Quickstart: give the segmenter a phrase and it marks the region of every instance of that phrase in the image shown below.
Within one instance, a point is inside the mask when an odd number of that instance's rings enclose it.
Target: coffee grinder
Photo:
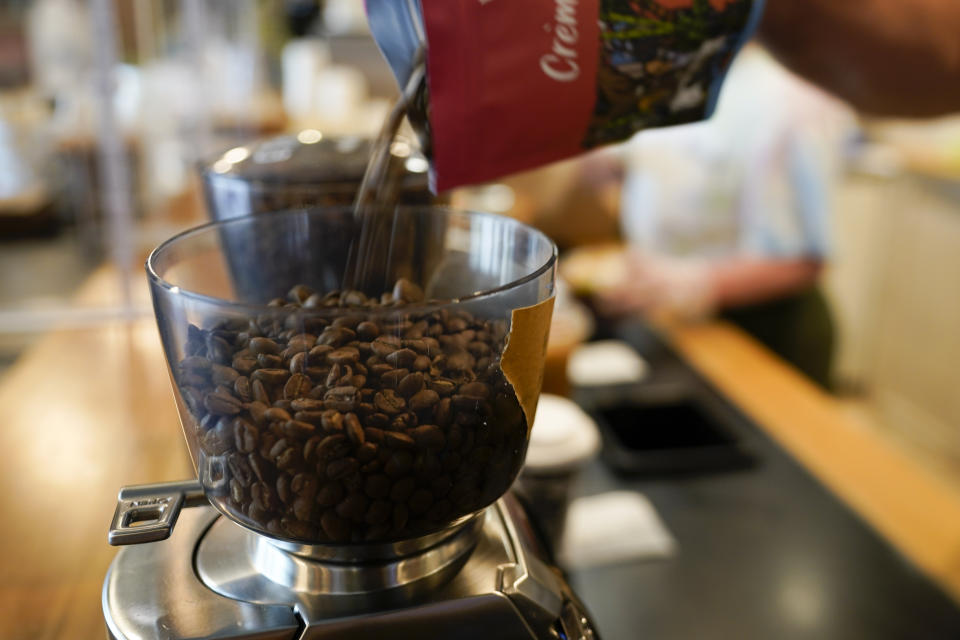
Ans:
[[[539,388],[553,293],[556,247],[540,233],[509,218],[430,207],[401,208],[393,217],[391,251],[380,258],[384,282],[355,290],[339,290],[352,259],[341,243],[356,222],[349,209],[316,208],[220,221],[178,235],[151,253],[147,267],[156,315],[187,443],[199,477],[193,481],[122,488],[108,538],[111,544],[122,545],[105,578],[102,605],[110,637],[119,640],[202,638],[312,639],[329,638],[524,638],[588,639],[596,637],[586,612],[559,571],[546,561],[530,520],[509,489],[523,462]]]

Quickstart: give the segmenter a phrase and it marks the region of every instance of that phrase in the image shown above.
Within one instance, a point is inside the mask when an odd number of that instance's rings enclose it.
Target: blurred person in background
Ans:
[[[621,149],[623,160],[621,224],[629,249],[623,254],[626,264],[617,283],[600,290],[595,299],[597,312],[610,317],[644,314],[696,318],[715,313],[741,327],[823,386],[828,386],[834,327],[817,281],[830,253],[831,194],[841,169],[844,147],[855,130],[855,118],[846,107],[783,69],[759,46],[750,46],[737,59],[723,89],[715,116],[708,122],[641,133]],[[583,174],[595,183],[602,174],[597,165],[611,166],[609,154],[589,158]],[[616,169],[599,178],[601,190],[619,182]]]

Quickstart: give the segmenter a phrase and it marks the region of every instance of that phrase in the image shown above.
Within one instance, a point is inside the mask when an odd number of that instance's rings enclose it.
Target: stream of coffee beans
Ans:
[[[389,289],[389,260],[395,232],[395,211],[400,199],[405,159],[392,153],[391,149],[401,125],[425,78],[426,69],[422,53],[418,58],[408,81],[397,101],[391,110],[371,148],[371,155],[355,200],[354,209],[355,235],[350,250],[342,284],[342,290],[359,290],[371,295]]]

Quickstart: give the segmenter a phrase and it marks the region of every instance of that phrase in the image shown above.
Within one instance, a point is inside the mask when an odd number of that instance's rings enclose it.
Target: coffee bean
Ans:
[[[417,444],[422,447],[432,449],[439,450],[444,447],[446,440],[442,430],[436,425],[422,425],[412,429],[412,435]]]
[[[441,498],[447,495],[450,491],[453,485],[449,476],[442,475],[434,478],[430,483],[431,490],[437,498]]]
[[[180,365],[181,369],[186,370],[205,376],[209,373],[212,365],[211,361],[206,358],[198,356],[189,356],[180,361]]]
[[[446,434],[448,449],[459,449],[463,442],[463,430],[460,425],[454,424],[448,428]]]
[[[367,301],[366,295],[359,291],[355,290],[348,290],[343,293],[340,298],[341,306],[363,306]]]
[[[322,362],[326,359],[326,355],[334,350],[333,346],[325,344],[319,344],[311,348],[308,354],[308,362],[313,363],[318,363]]]
[[[351,341],[356,337],[356,333],[350,329],[343,327],[335,327],[331,326],[324,330],[317,340],[318,345],[327,345],[336,347]],[[313,356],[312,351],[310,356]]]
[[[246,500],[247,492],[245,487],[236,478],[230,479],[230,495],[232,500],[239,505],[244,503]]]
[[[311,539],[317,535],[317,530],[315,526],[307,522],[304,522],[294,518],[285,517],[281,519],[281,529],[286,536],[296,539]]]
[[[287,437],[298,440],[305,440],[314,434],[316,430],[316,425],[297,420],[290,420],[284,423],[284,432]]]
[[[419,371],[424,372],[429,370],[431,366],[431,360],[429,356],[424,355],[420,355],[413,361],[412,367],[415,371]]]
[[[222,416],[211,413],[208,413],[201,419],[198,425],[201,431],[207,431],[215,426]]]
[[[276,487],[277,495],[281,502],[285,504],[289,503],[292,498],[292,492],[290,488],[290,483],[292,479],[290,476],[284,473],[277,478]]]
[[[239,413],[241,409],[241,401],[233,396],[228,394],[214,393],[208,393],[204,398],[203,404],[206,409],[212,413],[218,415],[235,415]]]
[[[439,402],[440,398],[438,394],[434,391],[429,389],[424,389],[411,397],[409,403],[410,408],[415,411],[424,411],[430,409]]]
[[[208,382],[207,377],[188,371],[181,374],[179,381],[182,386],[190,386],[200,388],[207,386]]]
[[[293,302],[298,303],[302,303],[314,293],[310,288],[302,284],[296,284],[287,292],[287,298]]]
[[[292,491],[299,496],[313,500],[316,495],[318,487],[318,481],[316,476],[308,473],[298,473],[293,478],[291,485]]]
[[[292,408],[289,400],[281,398],[279,399],[275,399],[271,406],[275,408],[281,409],[285,411],[289,414],[291,412]]]
[[[341,347],[327,354],[327,360],[332,363],[336,364],[347,365],[357,362],[360,355],[359,350],[354,347],[345,346],[347,347]]]
[[[276,407],[272,407],[263,412],[263,420],[270,422],[277,422],[275,421],[285,422],[291,420],[291,416],[289,412],[284,409]]]
[[[445,327],[448,332],[453,333],[457,333],[465,330],[469,326],[467,320],[461,317],[454,317],[447,320]]]
[[[461,462],[460,454],[455,451],[451,450],[450,439],[448,436],[448,450],[441,454],[441,460],[444,471],[449,474],[459,469]]]
[[[244,376],[238,376],[234,382],[233,388],[236,395],[244,402],[249,402],[252,398],[252,392],[251,383],[248,377]]]
[[[276,464],[279,469],[288,470],[295,468],[301,455],[295,448],[291,446],[285,449],[276,459]]]
[[[406,505],[402,503],[398,503],[394,505],[392,516],[392,526],[394,531],[402,531],[406,528],[409,516],[409,511]]]
[[[309,392],[313,385],[309,377],[300,373],[296,373],[291,375],[284,386],[283,392],[284,398],[290,400],[304,396]]]
[[[402,347],[402,341],[395,336],[386,336],[382,335],[371,342],[371,349],[373,353],[382,358],[385,358],[398,350]]]
[[[355,414],[351,413],[347,413],[344,417],[343,421],[346,434],[353,445],[358,447],[364,444],[365,439],[363,427],[361,425],[359,420]]]
[[[355,374],[345,381],[348,385],[353,386],[357,388],[361,388],[365,386],[367,379],[365,375],[359,374]]]
[[[310,437],[304,445],[303,453],[305,462],[309,465],[315,465],[317,461],[316,450],[317,452],[317,447],[323,439],[323,436],[315,435]]]
[[[297,496],[293,502],[293,511],[295,516],[302,521],[313,521],[315,505],[314,499],[302,496]]]
[[[298,411],[294,414],[293,419],[299,421],[308,423],[317,426],[322,426],[322,422],[324,411]]]
[[[212,334],[208,334],[205,340],[206,352],[207,358],[213,362],[221,364],[227,364],[232,362],[233,351],[229,343],[224,338]]]
[[[392,487],[390,478],[382,474],[373,474],[366,477],[364,488],[366,495],[373,499],[385,498],[389,495]]]
[[[255,426],[243,418],[239,417],[233,421],[234,429],[234,445],[237,450],[246,453],[251,453],[256,449],[259,437],[259,432]]]
[[[476,381],[461,385],[458,391],[460,395],[472,398],[484,400],[488,399],[490,395],[490,387],[482,382]]]
[[[367,321],[362,321],[356,327],[357,334],[362,340],[369,341],[374,340],[380,333],[379,327],[373,322]]]
[[[315,345],[317,338],[316,336],[308,333],[303,333],[292,336],[287,343],[287,349],[293,353],[300,352],[308,352]]]
[[[308,355],[304,352],[298,352],[291,356],[289,364],[289,369],[292,374],[299,373],[306,373],[308,366]]]
[[[387,427],[390,423],[390,417],[383,413],[375,412],[366,416],[366,424],[373,427],[382,428],[380,429]]]
[[[283,366],[283,359],[280,355],[262,354],[257,355],[257,367],[267,369],[279,368]]]
[[[456,385],[450,380],[441,378],[433,380],[430,384],[430,388],[441,396],[444,397],[451,395],[456,389]]]
[[[425,516],[428,521],[439,522],[448,518],[453,506],[452,501],[445,499],[439,499],[430,507]]]
[[[402,476],[409,472],[413,465],[413,456],[409,451],[401,450],[393,453],[389,458],[386,463],[384,470],[387,475],[394,478]]]
[[[394,431],[404,431],[417,425],[418,422],[416,414],[410,411],[394,416],[389,423],[389,428]]]
[[[344,386],[342,387],[336,387],[327,391],[324,397],[324,404],[329,408],[344,412],[348,412],[353,411],[358,402],[358,393],[356,388],[351,386]]]
[[[392,292],[392,295],[395,300],[402,300],[406,302],[421,302],[424,298],[424,294],[422,289],[411,281],[403,278],[397,280]]]
[[[395,449],[408,449],[413,447],[415,443],[412,438],[404,433],[395,431],[385,431],[383,435],[384,444],[389,447]]]
[[[370,375],[377,377],[381,377],[395,370],[389,364],[382,363],[376,363],[370,364],[368,359],[368,366]]]
[[[334,364],[330,369],[326,378],[325,383],[327,387],[334,387],[339,386],[339,383],[343,375],[342,367],[338,364]]]
[[[364,429],[365,439],[366,441],[374,443],[381,443],[383,440],[384,431],[381,429],[373,427],[368,427]]]
[[[345,435],[336,434],[327,436],[316,446],[316,453],[318,464],[325,464],[329,461],[342,457],[350,451],[351,446]]]
[[[259,509],[266,511],[270,511],[279,507],[278,499],[274,489],[268,484],[264,482],[257,482],[252,485],[251,490],[251,494],[254,505]]]
[[[347,522],[342,519],[332,511],[326,511],[321,518],[321,526],[325,534],[334,542],[344,542],[349,540],[351,529]]]
[[[374,500],[368,507],[364,518],[364,522],[369,525],[378,525],[385,522],[392,517],[393,509],[393,505],[385,500]]]
[[[488,463],[493,456],[493,448],[489,446],[484,445],[482,446],[478,446],[473,449],[468,457],[468,464],[475,467],[481,468]]]
[[[417,357],[417,354],[412,350],[404,348],[393,352],[386,356],[385,357],[385,361],[397,368],[408,368],[413,364]]]
[[[295,398],[291,400],[291,408],[295,411],[318,411],[324,409],[324,403],[320,400],[309,398]]]
[[[365,463],[377,458],[378,452],[377,445],[371,442],[365,442],[356,449],[356,456],[361,463]]]
[[[265,405],[271,405],[271,400],[264,383],[259,379],[252,379],[251,384],[251,392],[253,399]]]
[[[424,389],[425,382],[423,374],[419,372],[409,374],[402,379],[397,386],[397,388],[400,394],[408,398]]]
[[[274,341],[269,338],[263,337],[256,337],[250,339],[248,347],[252,353],[256,355],[265,354],[278,354],[281,350],[280,346]]]
[[[407,503],[411,513],[418,515],[423,513],[433,504],[433,495],[426,489],[421,488],[414,491]]]
[[[273,467],[257,453],[250,453],[247,458],[250,467],[254,474],[260,482],[271,482],[275,474]]]
[[[359,471],[359,464],[357,460],[353,458],[341,458],[329,462],[326,467],[326,475],[333,480],[340,480]]]
[[[336,507],[336,513],[342,518],[349,520],[362,522],[366,513],[369,500],[363,494],[358,493],[349,495],[341,501]]]
[[[253,470],[251,469],[246,457],[239,453],[235,452],[228,455],[227,463],[230,474],[245,487],[249,486],[253,482],[254,478]]]
[[[403,368],[398,369],[394,369],[389,372],[385,373],[381,376],[381,383],[386,387],[397,389],[401,380],[405,378],[409,373],[408,369]]]
[[[422,483],[427,483],[435,477],[441,474],[443,470],[439,457],[433,452],[429,451],[421,451],[415,456],[414,467],[414,471],[418,480]]]
[[[343,489],[339,482],[328,482],[321,486],[317,494],[316,501],[320,506],[334,506],[342,500],[343,496]]]
[[[240,374],[236,370],[231,367],[215,364],[211,365],[210,373],[211,381],[216,385],[232,386]]]
[[[475,364],[475,359],[468,351],[464,351],[452,354],[446,359],[446,370],[461,373],[471,373]]]
[[[273,526],[273,522],[267,522],[267,512],[259,507],[252,500],[246,510],[247,517],[254,522],[262,526],[271,533],[280,534],[281,530],[279,524],[279,520],[276,520],[275,526]]]
[[[289,371],[285,369],[273,368],[256,369],[250,376],[252,380],[259,381],[268,386],[273,386],[283,384],[291,375]]]
[[[324,430],[329,433],[342,433],[344,429],[344,419],[343,414],[335,410],[327,410],[322,413],[321,424]]]
[[[379,410],[388,415],[394,415],[402,411],[406,408],[406,402],[403,397],[399,396],[391,389],[386,389],[377,393],[374,397],[374,404]]]
[[[452,400],[449,398],[444,398],[434,407],[434,418],[437,424],[442,427],[446,427],[450,424],[453,415]]]

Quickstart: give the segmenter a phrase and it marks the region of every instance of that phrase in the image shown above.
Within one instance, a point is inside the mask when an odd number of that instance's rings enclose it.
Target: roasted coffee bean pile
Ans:
[[[193,429],[191,445],[207,495],[216,506],[251,527],[279,537],[306,543],[387,542],[437,531],[493,502],[508,489],[523,462],[527,440],[527,425],[514,392],[499,366],[508,328],[505,320],[485,320],[449,308],[418,312],[405,304],[423,299],[419,287],[401,279],[390,293],[373,300],[356,291],[317,294],[302,286],[294,287],[286,298],[270,301],[271,308],[255,318],[217,320],[204,330],[190,324],[184,357],[176,368],[177,385]]]

